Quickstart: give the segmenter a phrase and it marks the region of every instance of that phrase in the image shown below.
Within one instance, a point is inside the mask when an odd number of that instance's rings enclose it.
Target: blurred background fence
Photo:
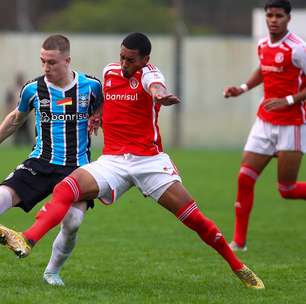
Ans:
[[[224,100],[222,93],[225,85],[239,83],[245,79],[254,66],[255,54],[255,45],[251,39],[231,38],[198,38],[186,37],[183,45],[182,84],[182,127],[181,142],[183,146],[236,146],[242,143],[254,116],[253,99],[257,100],[256,93],[249,93],[236,100]],[[41,74],[39,54],[41,43],[47,34],[0,34],[0,41],[2,57],[0,79],[0,95],[4,96],[5,90],[14,80],[16,73],[22,72],[29,80]],[[103,67],[110,62],[118,61],[119,55],[119,49],[123,36],[119,35],[88,35],[67,34],[71,40],[72,65],[74,69],[84,71],[101,79]],[[174,69],[173,64],[174,42],[171,37],[152,36],[153,49],[151,62],[158,66],[165,76],[172,91],[174,86]],[[160,123],[165,145],[171,144],[173,107],[163,107],[161,112]]]
[[[120,44],[124,35],[116,32],[145,31],[153,42],[151,62],[160,68],[165,76],[171,91],[178,92],[177,81],[180,80],[179,93],[182,100],[179,116],[175,116],[175,107],[163,107],[160,116],[160,125],[165,145],[177,145],[188,147],[230,148],[242,146],[253,122],[262,89],[256,89],[236,99],[224,100],[222,91],[226,85],[239,84],[245,81],[258,64],[256,53],[257,40],[265,30],[263,9],[255,10],[252,18],[253,9],[260,1],[250,1],[247,6],[244,1],[235,2],[222,0],[208,1],[162,1],[136,0],[131,2],[126,0],[84,1],[36,1],[16,0],[6,4],[11,9],[5,13],[1,9],[0,34],[0,96],[3,101],[7,90],[15,80],[17,74],[22,73],[29,80],[41,74],[39,54],[41,43],[50,32],[59,32],[67,35],[71,41],[72,66],[76,70],[80,70],[93,75],[101,79],[103,67],[110,62],[118,61]],[[115,26],[121,25],[116,20],[127,18],[120,28],[114,29],[113,33],[102,33],[98,25],[108,20]],[[73,17],[74,13],[87,11],[84,24],[89,24],[88,13],[92,28],[80,25],[80,21]],[[129,9],[136,10],[137,8],[143,11],[142,20],[138,20],[139,14],[132,16],[134,24],[129,28]],[[298,13],[298,24],[293,26],[305,33],[306,29],[305,24],[305,9],[302,16]],[[150,15],[144,10],[148,8],[155,17],[159,16],[159,24],[150,27]],[[0,101],[1,119],[5,114],[5,103]],[[101,138],[93,140],[95,145],[101,145]],[[295,1],[302,7],[306,6],[305,1]],[[178,49],[181,45],[180,60],[177,61]],[[48,14],[43,8],[42,3],[49,9]],[[169,17],[165,17],[166,8],[169,9]],[[14,24],[7,16],[17,19]],[[0,6],[4,4],[8,0],[2,0]],[[179,136],[179,140],[174,140],[174,136]],[[149,8],[139,7],[148,4]],[[181,39],[178,46],[178,33]],[[177,70],[178,62],[181,68]],[[124,6],[123,12],[120,3]]]

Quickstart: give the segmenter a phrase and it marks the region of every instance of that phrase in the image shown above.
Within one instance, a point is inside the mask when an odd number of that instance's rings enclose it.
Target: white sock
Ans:
[[[3,214],[7,209],[12,208],[12,197],[11,193],[6,186],[0,186],[0,214]]]
[[[67,259],[71,254],[73,249],[75,246],[77,238],[77,233],[78,229],[82,222],[84,215],[83,211],[75,207],[71,207],[65,217],[61,225],[61,229],[53,243],[51,257],[45,271],[54,272],[56,273],[60,271],[61,268]]]

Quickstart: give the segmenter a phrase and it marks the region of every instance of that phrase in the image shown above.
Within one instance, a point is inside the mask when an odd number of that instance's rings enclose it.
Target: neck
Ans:
[[[272,35],[270,32],[270,37],[271,43],[275,43],[279,41],[284,37],[287,35],[288,31],[287,29],[286,31],[282,33],[278,33],[276,34],[272,33]]]
[[[55,83],[52,83],[58,87],[63,88],[64,88],[70,84],[74,79],[75,76],[73,71],[71,70],[70,69],[67,73],[66,77],[65,77],[62,79],[61,79]]]

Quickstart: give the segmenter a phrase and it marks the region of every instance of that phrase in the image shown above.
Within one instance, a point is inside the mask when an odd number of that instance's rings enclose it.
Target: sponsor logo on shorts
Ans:
[[[163,171],[164,171],[168,173],[173,176],[174,175],[178,175],[176,170],[172,167],[170,167],[165,166],[163,167]]]
[[[31,168],[27,167],[23,164],[19,165],[16,167],[16,170],[25,170],[29,171],[32,175],[36,175],[38,173]]]

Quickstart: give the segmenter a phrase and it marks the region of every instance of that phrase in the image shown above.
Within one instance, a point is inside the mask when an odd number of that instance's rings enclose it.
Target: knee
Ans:
[[[83,220],[84,214],[85,213],[81,210],[77,208],[73,207],[71,207],[65,217],[62,223],[62,231],[68,234],[76,233],[78,230]]]

